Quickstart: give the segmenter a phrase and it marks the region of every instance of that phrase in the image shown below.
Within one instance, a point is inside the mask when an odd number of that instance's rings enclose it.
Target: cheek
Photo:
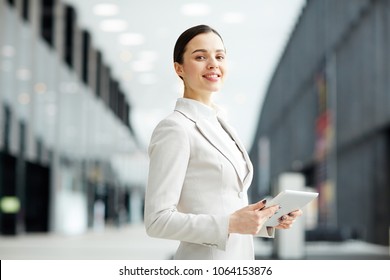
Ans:
[[[200,69],[199,65],[193,64],[188,64],[184,66],[184,69],[183,67],[185,73],[187,77],[195,76],[199,74],[201,71],[201,67]]]
[[[222,63],[220,66],[220,68],[222,71],[225,76],[228,72],[228,65],[226,63]]]

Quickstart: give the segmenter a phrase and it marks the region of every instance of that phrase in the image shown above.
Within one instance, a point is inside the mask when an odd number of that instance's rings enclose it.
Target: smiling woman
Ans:
[[[183,47],[183,42],[179,39],[176,47],[179,49],[174,56],[175,63],[174,64],[176,73],[184,81],[184,97],[199,101],[207,105],[211,105],[211,95],[210,93],[219,91],[223,84],[224,80],[226,67],[225,58],[226,54],[224,45],[220,35],[214,30],[212,28],[210,32],[198,34],[194,37]],[[199,32],[204,30],[207,31],[207,26],[201,26],[196,30]],[[182,41],[187,41],[188,35],[186,33],[183,37],[187,37]]]
[[[174,67],[177,74],[182,80],[184,84],[183,98],[178,99],[173,113],[159,123],[152,134],[149,147],[150,167],[145,199],[145,228],[150,236],[181,241],[174,259],[254,259],[253,235],[273,238],[274,228],[289,228],[297,216],[302,215],[300,210],[285,216],[276,227],[264,227],[264,223],[279,209],[277,205],[265,208],[265,200],[249,205],[247,191],[252,181],[253,167],[244,146],[235,132],[222,116],[218,107],[212,100],[213,93],[221,89],[226,76],[226,52],[222,38],[218,32],[206,25],[199,25],[186,30],[177,40],[174,50]]]

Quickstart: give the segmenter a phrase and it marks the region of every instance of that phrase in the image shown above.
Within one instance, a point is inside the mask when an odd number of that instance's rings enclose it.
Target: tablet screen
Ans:
[[[266,206],[267,207],[275,205],[279,205],[281,207],[265,224],[265,226],[271,226],[273,227],[279,225],[279,218],[286,214],[287,214],[296,210],[301,209],[316,198],[317,198],[318,194],[317,192],[297,191],[290,190],[286,190],[279,193],[279,194],[269,201],[267,201]]]

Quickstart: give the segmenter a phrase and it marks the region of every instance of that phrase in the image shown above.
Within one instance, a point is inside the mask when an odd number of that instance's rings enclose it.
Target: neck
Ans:
[[[212,92],[208,92],[202,93],[185,90],[183,96],[185,98],[192,99],[200,102],[208,106],[211,106],[212,102],[211,98]]]

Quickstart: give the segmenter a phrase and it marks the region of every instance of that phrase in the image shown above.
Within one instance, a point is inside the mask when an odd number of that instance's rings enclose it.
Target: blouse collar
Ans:
[[[210,106],[208,106],[196,100],[187,98],[178,98],[175,110],[179,111],[186,114],[189,117],[197,119],[202,118],[202,119],[206,119],[215,120],[215,119],[220,117],[221,113],[221,109],[215,104],[214,103]]]

